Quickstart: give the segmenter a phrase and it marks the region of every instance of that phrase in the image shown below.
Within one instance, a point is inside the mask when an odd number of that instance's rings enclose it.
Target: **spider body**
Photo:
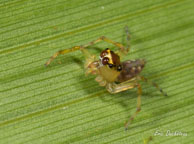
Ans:
[[[136,111],[129,119],[125,124],[125,128],[127,129],[132,120],[133,120],[140,111],[141,109],[141,100],[142,90],[141,86],[139,82],[140,80],[148,83],[152,85],[158,89],[163,95],[167,95],[167,94],[163,92],[163,91],[157,84],[150,81],[146,78],[142,76],[140,76],[140,74],[144,67],[146,62],[142,59],[133,60],[129,60],[122,62],[120,61],[120,57],[127,54],[129,50],[129,41],[130,35],[129,37],[128,27],[126,27],[127,41],[127,45],[126,47],[121,44],[117,42],[115,42],[103,36],[85,45],[79,46],[75,46],[69,49],[67,49],[61,50],[56,53],[47,61],[45,65],[48,66],[54,58],[55,59],[59,54],[64,54],[78,50],[81,50],[86,59],[85,65],[86,73],[87,74],[93,74],[98,76],[94,79],[100,84],[98,85],[106,87],[107,91],[111,93],[116,93],[130,89],[135,88],[137,88],[138,97],[137,100],[137,107]],[[91,46],[96,43],[101,42],[99,41],[104,41],[110,43],[119,48],[119,50],[115,52],[107,48],[100,53],[99,58],[100,59],[96,59],[96,56],[89,53],[86,49],[87,47]]]
[[[117,79],[118,82],[123,82],[131,79],[132,78],[133,78],[139,75],[143,69],[145,65],[146,61],[145,63],[145,60],[138,59],[136,60],[129,60],[122,62],[122,70],[120,74]]]
[[[123,91],[125,91],[127,89],[134,88],[136,84],[136,80],[140,77],[137,77],[144,67],[145,63],[145,60],[139,60],[141,59],[133,60],[129,60],[122,62],[120,62],[120,58],[119,55],[112,51],[108,48],[106,48],[106,49],[102,51],[99,57],[99,60],[97,61],[92,60],[88,62],[85,67],[87,70],[87,74],[89,73],[93,74],[97,74],[97,76],[95,80],[98,82],[100,86],[105,86],[107,90],[111,93],[117,93]]]

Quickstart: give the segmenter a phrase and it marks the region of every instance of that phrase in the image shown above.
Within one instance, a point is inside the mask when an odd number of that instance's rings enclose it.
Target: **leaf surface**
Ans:
[[[12,143],[17,144],[26,143],[80,143],[120,143],[139,144],[143,143],[148,137],[152,136],[153,140],[149,143],[168,144],[176,143],[187,144],[192,144],[194,140],[193,136],[194,132],[194,93],[194,20],[194,2],[191,0],[170,0],[166,1],[160,0],[155,1],[133,0],[108,0],[104,1],[90,0],[57,0],[53,1],[49,0],[40,1],[26,0],[0,1],[0,84],[0,143],[5,144]],[[164,91],[168,93],[168,97],[161,96],[159,92],[153,87],[142,82],[143,91],[142,100],[141,111],[137,116],[129,127],[128,131],[124,131],[124,122],[135,112],[137,98],[136,89],[130,90],[113,95],[108,93],[104,87],[100,87],[95,80],[95,76],[90,75],[86,77],[84,69],[84,56],[78,51],[61,56],[55,59],[48,67],[44,67],[44,63],[58,50],[70,48],[74,46],[86,44],[96,39],[101,36],[106,36],[114,41],[126,44],[124,27],[128,25],[131,37],[130,41],[131,45],[129,54],[121,60],[137,59],[141,58],[146,60],[147,63],[142,73],[144,76],[157,83]],[[88,50],[98,56],[101,50],[108,47],[116,51],[116,47],[103,42],[90,47]]]

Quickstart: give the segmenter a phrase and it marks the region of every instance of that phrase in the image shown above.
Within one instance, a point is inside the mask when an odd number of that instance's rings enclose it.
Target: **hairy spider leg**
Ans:
[[[75,46],[69,49],[67,49],[61,50],[55,53],[45,64],[45,66],[47,66],[59,55],[64,54],[78,50],[81,50],[84,54],[88,55],[88,52],[85,50],[83,49],[85,48],[95,44],[101,41],[102,41],[113,44],[114,45],[120,48],[120,51],[123,53],[127,53],[127,51],[125,47],[121,44],[117,42],[112,41],[112,40],[105,37],[106,36],[102,36],[97,39],[88,43],[88,44],[80,46]]]
[[[142,89],[140,84],[137,84],[137,91],[138,95],[137,102],[137,106],[136,111],[129,119],[125,124],[125,130],[129,129],[128,128],[128,127],[134,119],[136,116],[141,110],[141,101]]]
[[[145,82],[153,86],[160,91],[162,95],[167,96],[167,93],[163,91],[163,89],[159,87],[159,85],[149,80],[143,76],[139,76],[140,79]]]

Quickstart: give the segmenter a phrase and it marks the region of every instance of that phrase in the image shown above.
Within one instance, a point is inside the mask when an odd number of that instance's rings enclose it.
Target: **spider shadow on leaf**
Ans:
[[[127,109],[129,106],[129,101],[135,101],[133,100],[137,98],[136,94],[137,95],[135,91],[133,90],[129,90],[131,91],[125,91],[118,93],[114,94],[110,94],[108,91],[105,93],[108,93],[100,97],[101,100],[105,102],[109,102],[109,103],[111,102],[112,104],[112,102],[116,104],[120,104],[122,107]],[[134,106],[136,106],[135,104]]]

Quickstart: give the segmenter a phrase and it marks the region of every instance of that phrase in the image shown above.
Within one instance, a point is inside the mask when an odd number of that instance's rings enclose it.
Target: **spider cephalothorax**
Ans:
[[[102,77],[99,79],[103,81],[109,82],[122,82],[127,81],[135,77],[143,70],[145,63],[145,61],[140,59],[134,60],[129,60],[122,62],[120,62],[120,58],[119,55],[112,51],[108,48],[107,48],[100,53],[100,57],[98,69],[99,73],[98,71],[99,76],[97,77]],[[99,82],[100,82],[98,78],[97,80]],[[102,83],[104,84],[103,87],[105,84],[105,82]]]
[[[101,52],[100,56],[100,60],[102,65],[108,65],[109,67],[109,68],[119,71],[123,70],[122,69],[122,65],[121,67],[120,59],[119,55],[118,55],[112,51],[108,48],[107,48]]]
[[[100,58],[99,61],[99,65],[97,70],[96,70],[98,75],[98,79],[97,77],[96,81],[99,82],[101,86],[104,86],[111,82],[114,82],[116,80],[120,73],[122,69],[121,62],[120,64],[120,59],[119,55],[115,53],[108,48],[107,48],[101,52],[99,58]]]

